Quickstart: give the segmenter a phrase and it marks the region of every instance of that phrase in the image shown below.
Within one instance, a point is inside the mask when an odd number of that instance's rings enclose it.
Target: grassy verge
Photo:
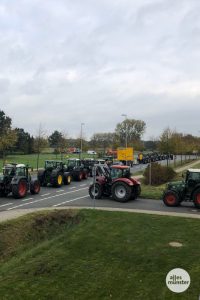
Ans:
[[[36,168],[37,164],[37,154],[31,154],[27,155],[10,155],[6,157],[6,162],[14,162],[27,164],[31,167]],[[39,168],[45,167],[44,166],[45,159],[46,160],[61,160],[61,155],[57,155],[52,153],[46,154],[41,153],[39,157]],[[79,154],[65,154],[67,155],[63,155],[63,159],[68,158],[74,157],[75,158],[79,158]],[[95,156],[93,155],[89,155],[86,153],[85,152],[82,156],[83,158],[85,157],[92,158]],[[0,169],[2,168],[3,162],[1,158],[0,161]]]
[[[200,269],[199,240],[200,236],[199,227],[199,220],[125,213],[121,212],[107,212],[83,210],[71,219],[67,217],[65,222],[63,221],[61,226],[53,226],[46,212],[44,220],[41,213],[39,218],[41,225],[36,227],[29,224],[34,224],[38,216],[22,218],[0,225],[0,238],[4,243],[4,251],[10,254],[3,257],[0,266],[0,281],[1,299],[62,299],[75,300],[114,299],[141,300],[145,299],[152,300],[197,299],[199,295],[199,281]],[[191,286],[184,294],[174,294],[167,289],[165,282],[166,275],[172,268],[181,267],[187,270],[191,277]],[[172,248],[168,243],[172,241],[178,241],[184,245],[180,248]],[[21,237],[17,243],[14,237],[14,244],[5,243],[5,239],[13,239],[13,235]],[[79,214],[78,222],[73,223],[72,219],[76,219]],[[60,219],[54,216],[54,224]],[[13,254],[10,253],[10,247],[14,250]]]
[[[163,191],[165,187],[165,184],[163,185],[158,186],[146,185],[142,183],[141,186],[141,193],[140,197],[142,198],[149,199],[155,199],[160,200],[162,196]]]

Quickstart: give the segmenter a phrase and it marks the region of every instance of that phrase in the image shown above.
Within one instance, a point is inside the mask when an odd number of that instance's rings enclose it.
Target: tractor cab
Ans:
[[[46,171],[47,169],[49,170],[58,169],[62,169],[62,161],[48,160],[46,160],[45,163],[45,167]]]
[[[191,190],[198,184],[200,184],[200,169],[188,169],[186,173],[185,182],[186,188],[191,189]]]
[[[113,180],[119,178],[130,178],[131,174],[130,172],[130,168],[126,166],[117,165],[113,165],[111,168],[111,176]]]

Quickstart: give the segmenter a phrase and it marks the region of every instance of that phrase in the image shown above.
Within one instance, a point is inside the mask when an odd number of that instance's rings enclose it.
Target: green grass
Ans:
[[[165,184],[159,186],[145,185],[143,182],[141,185],[141,193],[140,197],[142,198],[149,199],[155,199],[160,200],[162,197],[163,190],[165,189]]]
[[[0,283],[1,299],[34,299],[93,300],[97,299],[134,300],[146,299],[151,300],[198,299],[200,291],[200,270],[199,241],[200,237],[199,220],[192,219],[117,212],[110,212],[90,210],[70,213],[66,211],[36,214],[34,218],[29,215],[0,225],[1,254],[0,275]],[[191,286],[184,294],[174,294],[167,289],[165,282],[166,275],[172,268],[181,267],[188,271],[191,277]],[[172,241],[177,241],[183,244],[183,248],[173,248],[168,245]]]
[[[6,157],[6,161],[7,163],[12,162],[22,163],[27,164],[31,167],[36,168],[37,164],[37,154],[30,154],[26,155],[9,155]],[[46,154],[42,153],[39,157],[39,168],[45,167],[44,166],[45,159],[46,160],[61,160],[61,156],[59,153],[58,155],[51,153]],[[63,159],[72,157],[79,158],[79,154],[64,154],[63,157]],[[92,158],[95,156],[93,155],[88,155],[87,153],[83,153],[82,156],[84,158]],[[3,164],[3,160],[1,158],[0,160],[0,169],[1,169]]]

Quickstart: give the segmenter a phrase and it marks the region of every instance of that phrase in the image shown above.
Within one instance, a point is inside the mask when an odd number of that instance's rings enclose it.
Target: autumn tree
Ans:
[[[130,119],[126,119],[122,122],[117,124],[115,129],[115,133],[121,146],[123,145],[124,147],[126,138],[127,136],[127,146],[129,146],[133,147],[134,145],[139,143],[140,145],[139,141],[141,141],[141,138],[144,133],[146,128],[146,124],[145,122],[141,120]]]

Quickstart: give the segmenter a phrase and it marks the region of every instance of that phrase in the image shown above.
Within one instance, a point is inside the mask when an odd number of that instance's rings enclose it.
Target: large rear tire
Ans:
[[[200,209],[200,189],[198,189],[194,192],[193,197],[193,201],[196,208]]]
[[[90,185],[89,190],[89,194],[92,199],[100,199],[102,198],[103,190],[101,185],[97,183]],[[95,188],[94,186],[95,184]]]
[[[163,197],[163,201],[165,205],[171,207],[175,207],[180,205],[180,200],[178,194],[176,192],[168,190],[168,191],[165,192]]]
[[[18,184],[16,184],[12,185],[12,191],[13,197],[17,199],[25,197],[27,194],[28,187],[27,184],[26,180],[22,179],[20,180],[19,180]]]
[[[112,185],[111,192],[112,196],[115,201],[122,202],[126,202],[130,200],[131,199],[132,191],[132,187],[125,183],[121,181],[118,181]]]

